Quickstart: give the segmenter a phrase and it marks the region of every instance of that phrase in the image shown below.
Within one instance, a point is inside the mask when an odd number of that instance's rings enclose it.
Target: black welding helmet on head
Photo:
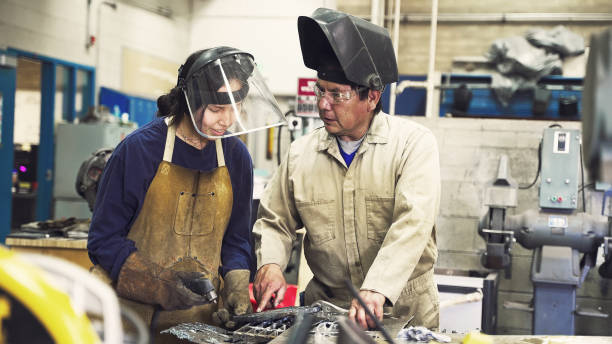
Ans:
[[[213,139],[234,136],[276,126],[284,125],[286,121],[276,101],[258,70],[252,55],[237,49],[229,47],[217,47],[201,51],[195,60],[189,65],[181,66],[179,73],[178,85],[183,90],[187,103],[187,107],[195,129],[202,136]]]
[[[348,14],[325,8],[318,8],[310,17],[301,15],[298,19],[298,30],[304,63],[306,67],[316,70],[320,79],[345,84],[351,83],[377,90],[383,90],[385,85],[398,81],[398,73],[395,55],[388,31],[384,28]]]

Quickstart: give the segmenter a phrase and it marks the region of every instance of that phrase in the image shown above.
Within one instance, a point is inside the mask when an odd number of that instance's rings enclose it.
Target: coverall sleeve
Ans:
[[[295,206],[292,185],[290,178],[291,154],[291,148],[286,157],[267,184],[262,196],[258,212],[258,218],[255,223],[253,231],[255,250],[257,261],[257,270],[264,265],[273,263],[279,265],[284,272],[289,260],[292,246],[292,241],[296,239],[296,228],[303,227]]]
[[[364,290],[372,290],[381,293],[392,303],[396,302],[418,263],[428,242],[431,237],[439,206],[440,194],[440,173],[439,154],[436,139],[430,131],[423,131],[413,143],[409,142],[405,150],[395,190],[395,201],[391,225],[361,287]]]

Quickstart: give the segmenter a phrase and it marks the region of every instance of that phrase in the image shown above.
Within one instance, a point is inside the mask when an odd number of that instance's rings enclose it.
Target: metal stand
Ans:
[[[537,335],[551,334],[558,335],[574,335],[575,331],[576,289],[580,282],[579,255],[577,251],[567,247],[543,246],[535,249],[532,267],[532,279],[534,287],[533,333]]]

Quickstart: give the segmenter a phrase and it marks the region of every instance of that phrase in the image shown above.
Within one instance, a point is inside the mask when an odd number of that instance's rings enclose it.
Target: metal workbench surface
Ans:
[[[564,336],[542,335],[491,335],[492,344],[575,344],[595,344],[612,343],[612,337],[592,336]],[[384,319],[384,325],[385,328],[397,344],[402,343],[417,343],[417,342],[394,338],[404,325],[403,322]],[[336,337],[319,337],[315,338],[315,334],[310,333],[307,344],[331,344],[336,343]],[[291,338],[293,327],[275,339],[269,342],[269,344],[281,344],[288,343],[288,339]],[[451,338],[451,344],[457,344],[461,343],[466,334],[444,334]],[[387,343],[380,331],[370,331],[370,335],[375,338],[376,343]],[[434,340],[429,343],[439,343]]]

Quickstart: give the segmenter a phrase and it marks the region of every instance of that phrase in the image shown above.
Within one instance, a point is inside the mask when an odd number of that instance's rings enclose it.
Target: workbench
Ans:
[[[595,344],[612,343],[612,337],[594,336],[567,336],[537,335],[491,335],[492,344]],[[395,338],[396,335],[405,324],[401,321],[385,319],[383,325],[387,331],[394,340],[396,344],[405,343],[416,343],[418,342]],[[315,334],[310,334],[306,343],[311,344],[324,343],[331,344],[336,343],[336,338],[332,337],[325,337],[315,338]],[[281,344],[288,343],[291,337],[293,328],[292,327],[273,340],[268,344]],[[448,334],[444,333],[451,338],[451,344],[461,344],[467,334]],[[376,343],[387,343],[380,331],[372,331],[371,335],[374,336]],[[431,341],[428,343],[440,343],[435,341]]]
[[[612,343],[612,337],[594,336],[547,336],[525,335],[491,335],[492,344],[605,344]],[[451,339],[450,344],[461,344],[466,334],[447,334]],[[336,343],[335,338],[326,337],[326,341],[315,340],[313,335],[311,335],[307,341],[308,344],[319,343]],[[275,344],[287,343],[287,337],[283,335],[268,343]],[[417,343],[417,342],[394,338],[396,344],[405,343]],[[376,339],[376,343],[387,343],[381,335]],[[439,342],[433,341],[429,341],[430,344]]]
[[[88,270],[92,265],[87,252],[87,239],[75,239],[60,237],[56,237],[36,239],[16,238],[6,237],[6,245],[17,252],[31,253],[48,255],[65,259],[82,267]]]

